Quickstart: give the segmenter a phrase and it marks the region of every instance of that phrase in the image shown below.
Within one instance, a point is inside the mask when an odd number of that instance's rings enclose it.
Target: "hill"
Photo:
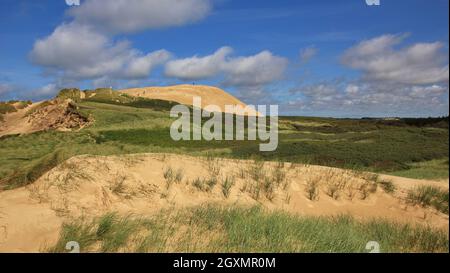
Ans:
[[[172,101],[187,105],[192,105],[193,97],[201,97],[202,101],[202,107],[209,105],[218,105],[225,113],[225,105],[236,105],[246,107],[246,104],[236,98],[223,90],[216,87],[199,85],[175,85],[177,86],[159,87],[153,87],[137,88],[118,90],[120,92],[131,96],[152,99]]]

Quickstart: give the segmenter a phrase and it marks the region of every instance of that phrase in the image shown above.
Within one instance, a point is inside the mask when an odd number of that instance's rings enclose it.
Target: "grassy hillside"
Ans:
[[[50,162],[56,162],[76,154],[95,154],[104,155],[149,152],[167,152],[200,155],[208,154],[236,158],[261,157],[265,160],[277,160],[307,163],[384,172],[393,172],[403,176],[434,178],[448,177],[448,127],[442,126],[446,121],[429,122],[422,124],[403,121],[363,120],[297,117],[280,117],[279,147],[275,152],[259,153],[258,141],[185,141],[175,142],[170,137],[169,127],[173,120],[169,118],[169,110],[175,103],[164,101],[130,98],[113,93],[109,95],[109,90],[105,90],[90,98],[87,92],[87,97],[79,102],[80,112],[86,115],[91,115],[95,121],[93,125],[77,132],[62,132],[50,131],[21,136],[8,136],[0,139],[0,178],[3,185],[24,185],[33,179],[28,179],[30,170],[35,175],[43,172],[49,167],[43,161],[53,158],[58,150],[58,159]],[[433,164],[425,163],[438,161],[442,165],[437,170]],[[74,92],[69,90],[68,94],[72,96]]]

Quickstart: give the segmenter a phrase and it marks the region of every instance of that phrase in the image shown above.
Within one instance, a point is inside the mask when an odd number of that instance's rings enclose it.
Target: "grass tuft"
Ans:
[[[407,196],[407,201],[415,205],[420,205],[424,207],[433,207],[439,211],[444,213],[449,214],[449,192],[438,187],[432,186],[419,186],[410,190]]]

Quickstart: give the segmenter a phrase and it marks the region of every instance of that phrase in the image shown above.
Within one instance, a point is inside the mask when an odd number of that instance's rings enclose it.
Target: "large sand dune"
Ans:
[[[202,101],[202,108],[208,105],[216,105],[222,108],[222,112],[225,112],[225,105],[238,105],[244,107],[247,105],[223,90],[212,86],[192,85],[175,85],[177,86],[159,87],[150,87],[126,89],[117,91],[133,96],[154,99],[172,101],[187,105],[192,105],[193,101],[193,97],[201,97]],[[256,115],[252,112],[247,115]]]
[[[78,156],[71,159],[50,171],[30,186],[9,191],[0,192],[0,252],[37,252],[55,243],[62,223],[78,216],[94,217],[109,212],[116,212],[120,214],[151,215],[158,212],[162,209],[190,207],[210,203],[217,203],[225,205],[261,205],[270,210],[282,210],[301,215],[329,215],[348,214],[362,220],[374,218],[385,218],[392,221],[415,224],[427,225],[440,229],[448,230],[449,220],[447,215],[430,208],[409,205],[404,199],[406,191],[413,185],[436,185],[448,189],[448,181],[442,182],[407,179],[396,177],[389,177],[398,188],[395,194],[389,194],[379,188],[364,200],[358,197],[358,191],[352,200],[343,195],[336,200],[327,195],[322,184],[319,198],[314,201],[309,200],[305,191],[307,181],[315,177],[320,177],[323,181],[342,178],[356,184],[361,183],[361,178],[352,172],[338,169],[317,166],[285,164],[281,167],[274,163],[267,162],[260,166],[268,174],[279,167],[286,175],[282,187],[276,189],[272,201],[263,194],[257,199],[245,188],[253,179],[249,176],[242,178],[239,173],[248,171],[256,163],[247,160],[211,159],[178,155],[156,154],[142,154],[138,155],[110,156],[106,157]],[[202,180],[211,177],[212,169],[220,179],[210,191],[199,190],[194,183],[196,179]],[[220,180],[227,176],[234,176],[237,182],[231,189],[229,197],[225,199]],[[169,187],[163,174],[170,168],[175,172],[182,170],[182,179]]]

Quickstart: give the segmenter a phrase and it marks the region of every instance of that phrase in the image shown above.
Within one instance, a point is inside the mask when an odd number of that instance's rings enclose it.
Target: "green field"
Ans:
[[[85,154],[106,155],[151,152],[165,152],[198,155],[209,155],[245,159],[257,157],[266,160],[276,160],[307,163],[387,173],[416,178],[448,178],[448,151],[449,143],[448,118],[436,119],[416,119],[393,121],[387,121],[375,119],[344,119],[297,117],[280,117],[279,128],[279,143],[277,151],[260,153],[258,141],[173,141],[170,137],[169,127],[173,121],[169,116],[169,109],[176,103],[144,99],[132,99],[126,96],[116,96],[113,91],[114,96],[110,96],[105,93],[90,99],[79,101],[80,112],[85,116],[89,116],[95,121],[92,125],[77,132],[63,132],[49,131],[20,136],[8,136],[0,138],[0,184],[9,188],[31,183],[38,176],[62,160],[74,155]]]

